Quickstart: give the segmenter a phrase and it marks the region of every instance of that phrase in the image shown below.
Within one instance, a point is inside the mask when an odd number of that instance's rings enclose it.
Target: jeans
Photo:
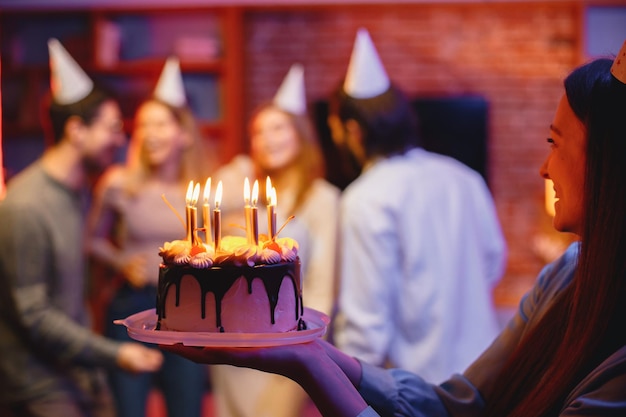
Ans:
[[[208,387],[208,367],[194,363],[180,356],[163,351],[164,359],[162,368],[154,373],[135,374],[114,370],[109,373],[109,380],[118,411],[118,417],[144,417],[146,412],[146,403],[148,395],[153,388],[157,388],[162,391],[167,407],[169,417],[201,417],[203,395]],[[150,286],[139,289],[133,288],[128,285],[123,285],[112,299],[107,312],[107,322],[105,328],[106,335],[117,340],[130,340],[125,327],[113,324],[113,320],[122,319],[144,310],[154,308],[156,303],[156,287]]]

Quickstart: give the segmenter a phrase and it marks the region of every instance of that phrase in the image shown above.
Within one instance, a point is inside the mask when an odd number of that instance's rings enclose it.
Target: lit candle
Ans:
[[[205,233],[205,240],[208,245],[211,241],[211,222],[209,214],[210,212],[210,206],[209,202],[211,185],[211,178],[209,177],[206,181],[203,196],[204,203],[203,206],[203,225]]]
[[[214,228],[214,249],[216,254],[220,246],[221,238],[221,212],[220,207],[222,196],[222,181],[219,181],[216,190],[214,204],[215,207],[213,211],[214,220],[213,224]]]
[[[244,198],[244,209],[245,223],[246,237],[249,244],[252,241],[253,237],[252,238],[251,217],[250,194],[251,194],[249,180],[246,176],[244,183],[244,190],[243,194]]]
[[[276,207],[276,203],[274,195],[275,194],[275,190],[272,186],[270,177],[268,176],[266,180],[266,196],[267,204],[268,226],[268,239],[273,240],[276,234],[276,213],[275,209]]]
[[[194,187],[192,199],[191,204],[192,202],[191,211],[190,209],[191,215],[192,243],[192,246],[196,246],[200,245],[200,241],[198,237],[197,228],[197,203],[199,198],[200,188],[199,182]]]
[[[255,180],[252,191],[251,202],[250,218],[251,232],[251,240],[249,243],[254,245],[258,245],[258,211],[257,206],[259,189],[258,180]]]
[[[193,181],[190,181],[187,189],[185,201],[186,203],[185,209],[186,219],[185,230],[186,228],[186,240],[190,242],[192,241],[192,233],[193,231],[191,221],[191,215],[192,217],[191,208],[191,204],[193,196],[193,190],[194,186]]]
[[[4,174],[3,162],[2,141],[2,129],[0,129],[0,200],[1,200],[5,197],[6,189]],[[0,99],[0,114],[2,114],[2,103]],[[0,119],[0,128],[2,124],[1,116]],[[1,68],[1,63],[0,65],[0,70]]]
[[[272,186],[272,195],[271,193],[272,198],[272,202],[274,207],[273,220],[274,234],[275,238],[278,232],[276,231],[277,225],[277,195],[276,188]]]

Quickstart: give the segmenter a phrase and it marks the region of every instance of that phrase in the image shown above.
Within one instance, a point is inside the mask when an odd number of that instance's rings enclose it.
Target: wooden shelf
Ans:
[[[110,8],[93,10],[68,10],[6,11],[0,12],[0,39],[2,43],[3,111],[3,140],[11,140],[43,133],[39,121],[40,100],[47,89],[49,77],[47,39],[57,37],[89,75],[117,94],[126,121],[131,121],[136,106],[150,94],[168,56],[175,55],[179,57],[189,103],[197,118],[202,133],[209,138],[220,142],[221,158],[224,162],[244,149],[243,107],[242,102],[243,46],[242,9],[238,7],[213,7],[209,6],[168,10]]]

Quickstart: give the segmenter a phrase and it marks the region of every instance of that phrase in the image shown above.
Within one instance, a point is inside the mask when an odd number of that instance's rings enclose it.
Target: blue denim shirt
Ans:
[[[550,306],[555,295],[571,282],[576,266],[579,243],[573,243],[560,258],[543,268],[534,286],[523,298],[517,313],[494,342],[462,375],[456,374],[440,385],[429,384],[417,375],[397,369],[386,370],[363,363],[363,374],[359,391],[370,406],[358,417],[385,416],[448,417],[479,417],[484,412],[484,402],[481,392],[490,392],[495,376],[526,330],[528,323],[540,317]],[[626,415],[626,347],[623,347],[605,360],[585,378],[569,395],[562,407],[560,416],[607,416]]]

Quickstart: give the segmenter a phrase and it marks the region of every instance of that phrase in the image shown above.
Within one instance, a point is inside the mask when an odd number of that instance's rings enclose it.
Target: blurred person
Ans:
[[[185,192],[189,181],[205,181],[212,166],[196,125],[195,119],[187,104],[179,63],[176,58],[169,58],[166,63],[152,96],[139,105],[136,111],[132,136],[126,163],[109,168],[98,184],[89,222],[89,241],[90,253],[97,263],[105,265],[112,273],[107,285],[114,286],[114,293],[106,312],[105,334],[116,340],[130,340],[125,327],[114,324],[114,320],[121,319],[142,311],[155,308],[158,281],[159,249],[165,242],[184,234],[185,230],[162,196],[180,213],[184,213]],[[109,372],[109,379],[116,402],[119,417],[145,416],[147,397],[155,386],[163,392],[169,417],[198,417],[201,413],[203,398],[208,386],[207,368],[172,354],[165,354],[162,368],[156,373],[132,375],[116,371]]]
[[[489,344],[500,331],[491,291],[501,277],[506,259],[506,246],[490,192],[480,175],[455,159],[426,151],[420,147],[416,119],[409,101],[402,91],[391,83],[367,31],[361,28],[357,35],[345,80],[331,98],[329,105],[329,124],[334,140],[347,147],[363,165],[362,173],[344,191],[341,203],[341,244],[339,312],[334,336],[337,346],[345,352],[373,364],[407,369],[433,381],[442,381],[454,372],[463,371]]]
[[[216,172],[214,178],[224,182],[222,203],[223,224],[243,225],[243,186],[245,178],[260,180],[259,219],[266,219],[264,207],[266,179],[269,175],[277,195],[278,226],[284,225],[290,215],[295,215],[295,219],[287,223],[280,235],[298,240],[302,270],[304,306],[329,315],[334,304],[336,291],[335,287],[339,190],[324,179],[324,163],[319,145],[307,112],[303,66],[294,63],[271,102],[263,104],[256,109],[249,122],[250,155],[239,155]],[[232,367],[213,367],[211,371],[213,390],[218,417],[300,416],[307,399],[306,394],[298,385],[281,376],[265,374],[257,371]],[[266,233],[265,222],[260,221],[259,233]],[[227,234],[242,233],[235,226]]]
[[[35,416],[58,417],[115,416],[110,394],[101,367],[135,373],[157,370],[162,360],[161,352],[136,343],[120,342],[102,337],[90,329],[84,294],[85,286],[83,236],[84,201],[90,177],[98,174],[112,162],[116,150],[124,141],[120,111],[117,102],[95,86],[56,38],[49,42],[51,73],[51,97],[48,105],[50,135],[54,142],[40,158],[10,180],[5,200],[0,201],[0,278],[0,365],[0,414],[4,416],[25,417]]]
[[[293,379],[302,385],[315,401],[324,416],[341,417],[407,416],[434,417],[567,417],[580,416],[609,417],[626,415],[626,275],[626,218],[626,165],[623,160],[626,150],[623,116],[626,111],[626,45],[625,41],[616,59],[599,58],[575,68],[564,80],[564,92],[548,129],[547,156],[539,171],[542,178],[553,180],[556,197],[553,225],[558,231],[576,234],[581,241],[572,243],[562,256],[542,269],[533,287],[521,300],[518,311],[498,337],[463,374],[456,374],[440,385],[433,385],[414,373],[399,369],[383,369],[348,356],[321,339],[301,345],[248,349],[185,347],[181,345],[162,347],[202,363],[225,363],[277,373]]]

